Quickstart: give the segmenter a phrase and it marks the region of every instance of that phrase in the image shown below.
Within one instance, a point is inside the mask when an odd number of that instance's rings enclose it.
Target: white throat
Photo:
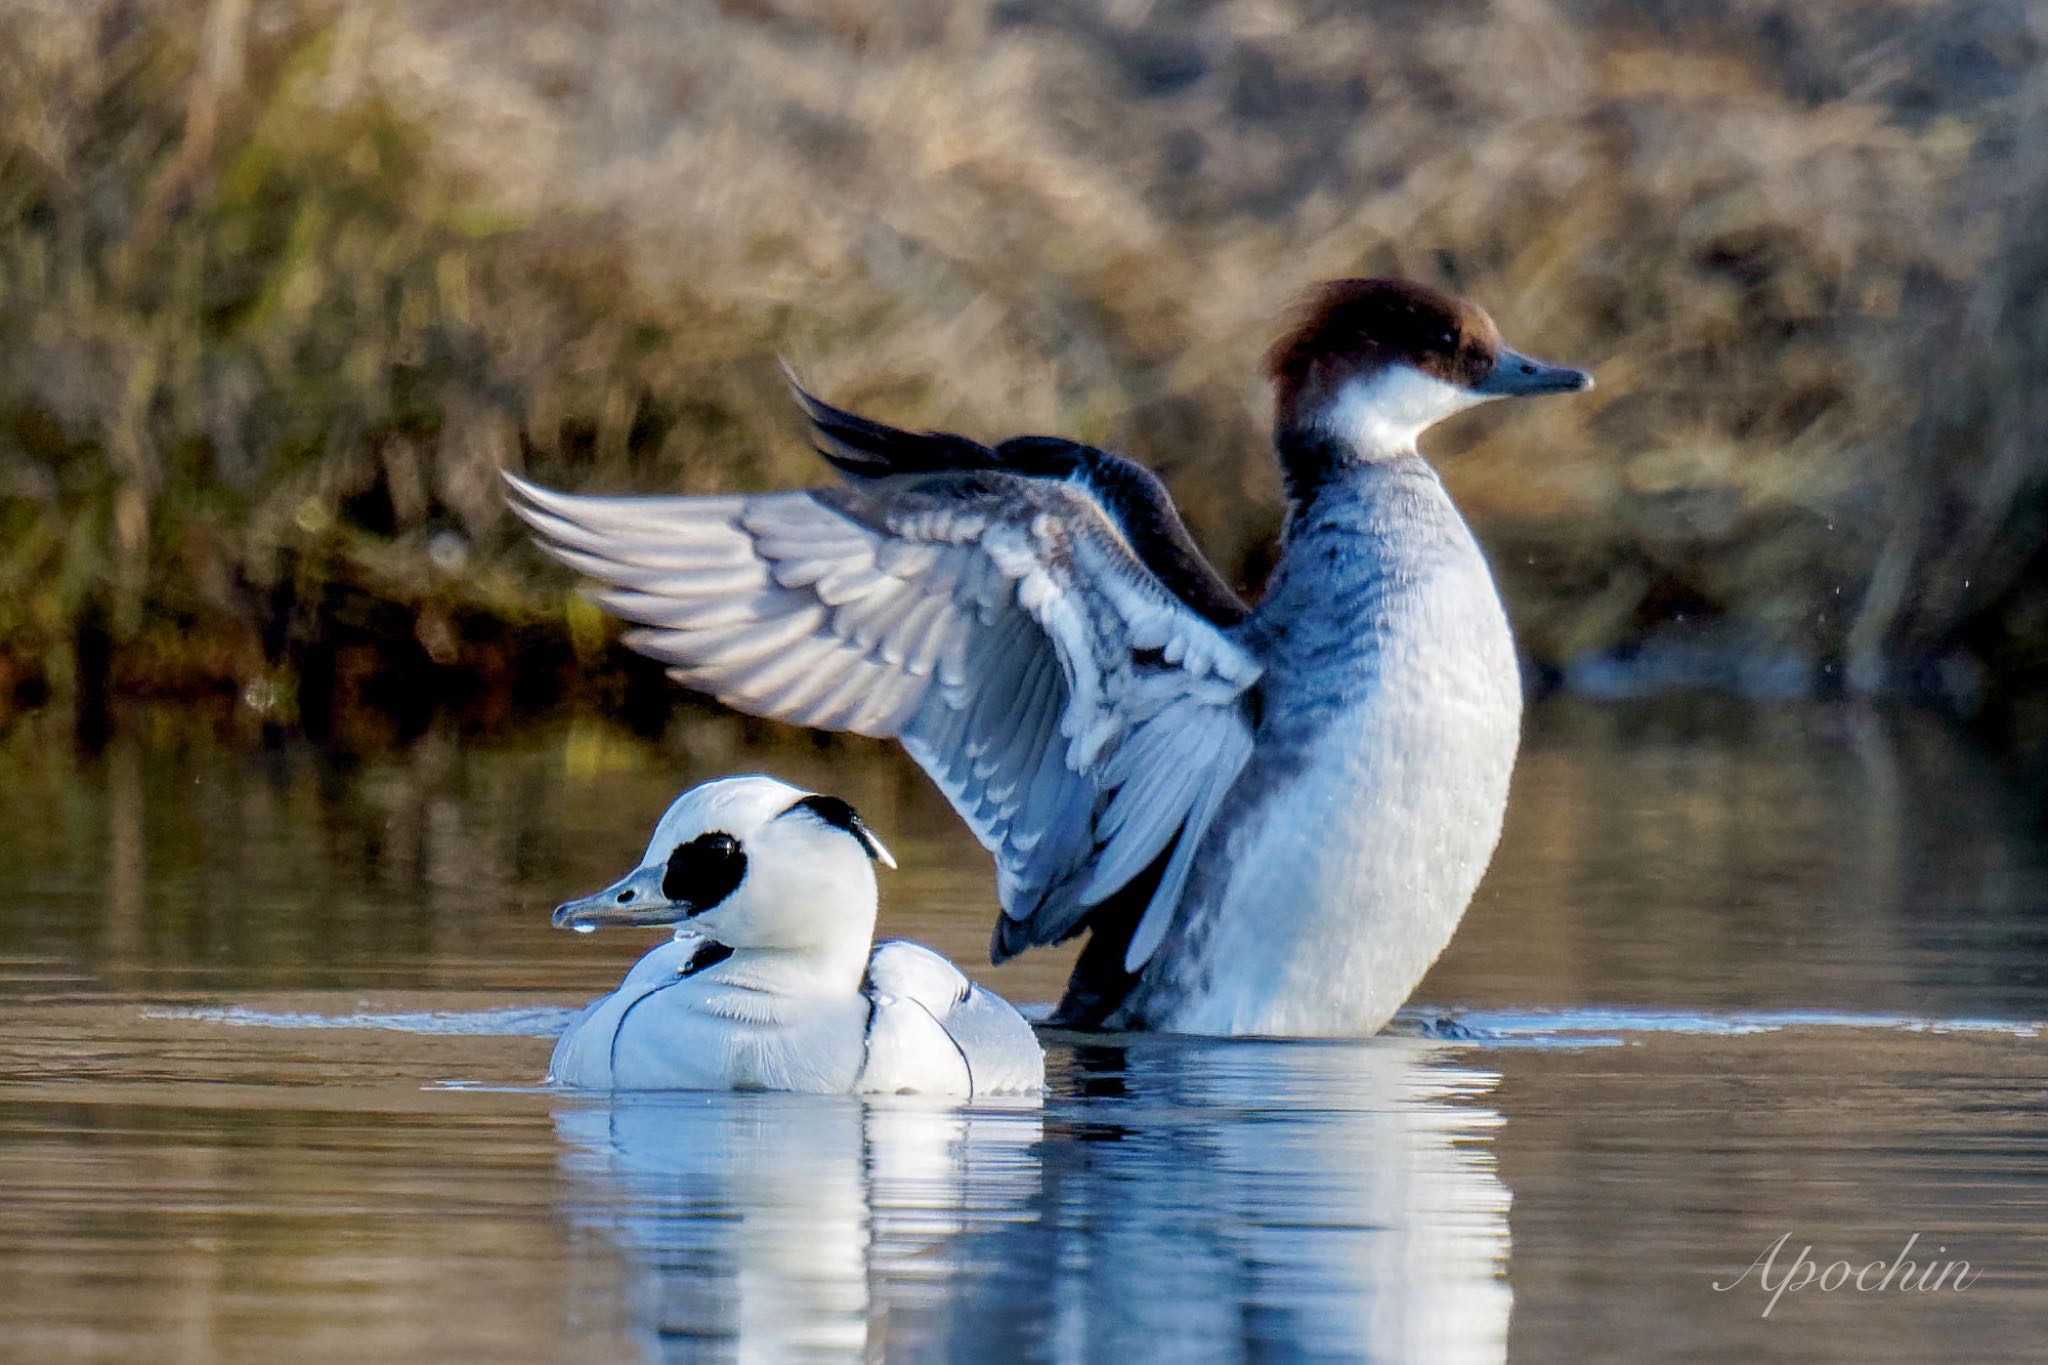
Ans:
[[[702,933],[734,950],[725,974],[744,976],[755,988],[791,994],[850,994],[857,991],[871,950],[877,910],[877,888],[864,851],[848,835],[808,820],[798,823],[777,822],[751,839],[754,852],[741,885],[724,901],[678,927],[685,932]]]
[[[1347,380],[1314,421],[1317,426],[1367,458],[1413,453],[1420,433],[1442,419],[1486,400],[1485,396],[1440,380],[1404,364],[1396,364],[1372,376]]]

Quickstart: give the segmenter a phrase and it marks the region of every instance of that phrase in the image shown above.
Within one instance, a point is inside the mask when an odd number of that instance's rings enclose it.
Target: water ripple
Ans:
[[[346,1014],[326,1014],[309,1011],[268,1011],[233,1005],[220,1007],[155,1008],[142,1010],[143,1018],[213,1022],[232,1026],[283,1029],[327,1029],[380,1030],[432,1035],[555,1037],[561,1033],[580,1011],[566,1007],[516,1007],[471,1011],[354,1012]]]
[[[1402,1011],[1396,1025],[1434,1039],[1496,1047],[1543,1047],[1574,1048],[1626,1046],[1636,1040],[1630,1035],[1663,1034],[1733,1037],[1811,1028],[1899,1032],[1921,1034],[1991,1034],[2019,1038],[2038,1038],[2044,1025],[2033,1021],[1979,1017],[1935,1018],[1900,1014],[1810,1010],[1775,1010],[1716,1013],[1673,1009],[1586,1007],[1549,1010],[1481,1010],[1449,1012],[1417,1008]]]

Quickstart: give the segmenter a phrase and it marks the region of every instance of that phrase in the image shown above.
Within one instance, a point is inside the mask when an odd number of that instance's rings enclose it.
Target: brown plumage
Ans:
[[[1471,388],[1494,370],[1500,347],[1499,333],[1488,315],[1475,305],[1408,280],[1353,278],[1318,284],[1303,297],[1295,325],[1267,352],[1266,369],[1274,384],[1281,427],[1329,397],[1344,380],[1373,373],[1399,362],[1459,387]]]

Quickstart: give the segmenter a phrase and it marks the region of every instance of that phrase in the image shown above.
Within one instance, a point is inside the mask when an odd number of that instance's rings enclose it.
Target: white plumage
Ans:
[[[916,1093],[959,1097],[1036,1092],[1042,1085],[1043,1057],[1030,1027],[1010,1005],[974,984],[937,953],[903,941],[872,945],[877,893],[869,859],[888,855],[848,806],[753,775],[705,784],[679,798],[660,823],[640,865],[607,889],[557,909],[556,924],[585,930],[606,923],[682,925],[675,937],[643,956],[614,991],[591,1004],[558,1041],[548,1075],[558,1085],[611,1089],[749,1089],[831,1093]]]

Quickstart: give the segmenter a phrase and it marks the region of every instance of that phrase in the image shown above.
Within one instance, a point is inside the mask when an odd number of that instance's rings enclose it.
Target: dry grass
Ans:
[[[1594,395],[1467,418],[1432,444],[1495,556],[1532,658],[1589,679],[1585,659],[1665,649],[1678,673],[1738,685],[1972,686],[1972,668],[2019,691],[2048,692],[2048,606],[2042,582],[2048,256],[2033,221],[2048,192],[2044,20],[2021,0],[1954,8],[1916,0],[1751,0],[1719,7],[1532,0],[1346,8],[1300,0],[1111,5],[862,0],[577,6],[167,0],[6,9],[0,22],[0,635],[17,668],[63,669],[81,620],[106,622],[131,680],[283,678],[343,598],[371,632],[390,608],[432,660],[458,659],[490,622],[548,628],[565,600],[500,516],[491,471],[503,462],[587,487],[758,487],[816,478],[780,397],[771,357],[786,351],[832,396],[897,420],[995,436],[1046,428],[1111,443],[1162,468],[1217,560],[1256,578],[1279,514],[1253,363],[1291,294],[1319,276],[1390,271],[1446,282],[1479,298],[1521,346],[1598,370]]]

